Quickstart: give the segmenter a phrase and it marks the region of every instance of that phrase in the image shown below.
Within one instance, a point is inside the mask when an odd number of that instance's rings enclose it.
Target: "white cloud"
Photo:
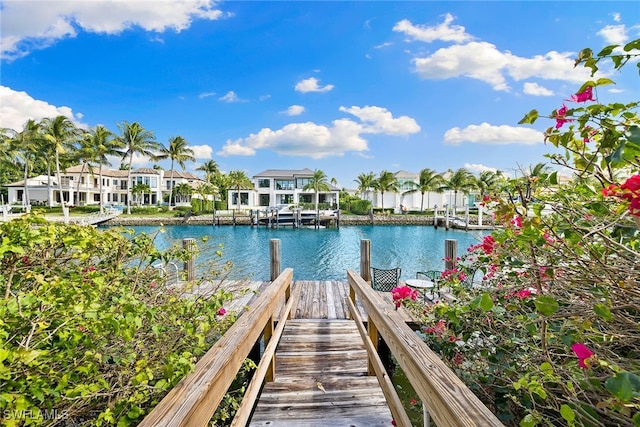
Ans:
[[[340,107],[341,111],[350,113],[362,120],[362,124],[346,118],[334,120],[329,126],[309,122],[289,124],[277,130],[263,128],[259,132],[237,140],[228,140],[218,154],[223,156],[238,155],[250,156],[255,154],[258,150],[270,150],[282,155],[297,156],[305,156],[316,159],[332,156],[342,156],[349,151],[361,154],[369,150],[367,141],[360,135],[367,133],[383,133],[391,135],[406,135],[421,130],[412,118],[405,116],[394,119],[389,111],[380,107],[368,107]]]
[[[497,49],[495,45],[487,42],[473,42],[463,45],[456,45],[439,49],[430,56],[414,59],[415,72],[425,79],[445,79],[459,77],[468,77],[488,83],[496,90],[510,90],[507,81],[507,76],[518,81],[533,78],[567,81],[575,83],[581,83],[590,78],[588,69],[574,68],[574,54],[569,52],[561,53],[551,51],[544,55],[537,55],[531,58],[519,57],[508,52],[503,52]]]
[[[223,96],[219,98],[219,100],[225,102],[229,103],[233,103],[246,102],[246,100],[239,98],[237,94],[233,91],[229,91],[228,93]]]
[[[385,42],[374,46],[375,49],[379,49],[391,46],[394,44],[390,42]]]
[[[200,96],[197,96],[201,99],[208,97],[214,96],[217,94],[214,92],[204,92],[198,95]]]
[[[451,14],[447,13],[444,18],[444,22],[436,26],[414,25],[407,19],[400,21],[394,25],[393,30],[394,31],[403,33],[415,40],[427,42],[431,42],[439,40],[457,43],[462,43],[474,39],[470,34],[466,33],[464,26],[452,25],[451,24],[455,18]]]
[[[64,38],[75,37],[79,30],[103,34],[117,34],[133,27],[139,27],[147,31],[160,33],[169,29],[179,32],[189,27],[195,19],[214,20],[222,18],[224,13],[215,8],[216,2],[212,0],[178,0],[166,1],[144,0],[133,1],[127,0],[101,0],[89,1],[58,0],[54,1],[6,1],[2,3],[2,49],[1,56],[6,59],[13,59],[27,55],[31,50],[45,48]]]
[[[269,94],[265,95],[261,95],[259,98],[259,101],[265,101],[271,98],[271,95]]]
[[[618,94],[619,93],[623,93],[624,91],[624,90],[611,87],[613,88],[609,88],[608,91],[610,93]]]
[[[464,142],[487,145],[504,145],[517,144],[532,145],[541,143],[545,140],[542,133],[531,128],[507,126],[507,125],[494,126],[485,122],[479,125],[470,125],[462,129],[457,127],[447,130],[444,135],[444,143],[448,145],[458,145]]]
[[[525,82],[523,86],[523,92],[528,95],[541,96],[553,96],[554,92],[546,88],[535,83]]]
[[[482,172],[487,171],[496,172],[498,169],[490,167],[480,164],[465,163],[463,167],[468,170],[472,172]]]
[[[611,44],[617,44],[622,45],[626,43],[628,39],[627,30],[625,25],[607,25],[596,33],[601,36],[602,36],[606,43]]]
[[[63,106],[59,107],[50,104],[44,101],[34,99],[25,92],[19,92],[5,86],[0,86],[0,128],[9,128],[20,132],[29,118],[38,121],[44,118],[55,117],[59,115],[66,116],[79,127],[88,129],[87,125],[81,122],[82,114],[74,113],[70,107]]]
[[[310,92],[327,92],[333,89],[335,85],[329,84],[322,87],[318,85],[319,81],[314,77],[309,78],[298,82],[295,86],[295,90],[299,92],[305,93]]]
[[[284,113],[290,116],[297,116],[301,114],[305,111],[305,107],[300,105],[291,105]]]
[[[413,118],[406,116],[402,116],[394,119],[392,115],[387,109],[381,107],[371,106],[360,107],[354,106],[348,108],[340,106],[340,111],[349,113],[359,118],[363,124],[363,132],[370,133],[382,133],[392,135],[406,135],[416,133],[420,131],[420,127]]]
[[[211,159],[212,157],[213,150],[212,149],[209,145],[196,145],[192,146],[188,146],[194,151],[194,157],[197,159]]]
[[[620,13],[616,12],[612,13],[613,20],[616,22],[621,22],[621,17]]]

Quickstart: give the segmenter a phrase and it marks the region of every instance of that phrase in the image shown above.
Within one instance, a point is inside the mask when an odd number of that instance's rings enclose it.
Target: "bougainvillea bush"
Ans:
[[[185,297],[180,287],[168,286],[153,264],[159,260],[183,259],[191,255],[178,247],[162,253],[155,250],[152,237],[145,235],[127,236],[119,229],[98,230],[92,227],[49,223],[39,216],[29,216],[0,224],[0,387],[0,424],[5,425],[135,425],[187,373],[192,370],[196,362],[234,321],[233,313],[225,313],[224,304],[231,296],[225,291],[217,290],[207,297]]]
[[[424,322],[422,331],[427,342],[506,425],[535,426],[640,426],[640,231],[637,224],[640,183],[640,120],[637,113],[638,102],[605,104],[599,101],[598,89],[614,82],[606,77],[587,82],[550,114],[543,116],[533,109],[520,123],[529,124],[541,120],[551,121],[545,136],[547,142],[559,149],[548,157],[552,163],[572,172],[571,178],[563,183],[551,168],[508,180],[498,194],[486,195],[484,203],[493,210],[501,227],[470,248],[457,263],[456,271],[480,270],[470,288],[451,274],[442,278],[454,298],[442,301],[421,312]],[[607,67],[620,71],[625,64],[637,61],[640,39],[623,46],[610,46],[595,55],[589,48],[580,52],[575,65],[591,67],[593,77]]]

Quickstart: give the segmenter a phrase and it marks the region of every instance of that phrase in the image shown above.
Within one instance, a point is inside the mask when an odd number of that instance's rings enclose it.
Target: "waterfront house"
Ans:
[[[301,170],[268,169],[253,176],[252,180],[254,185],[254,189],[241,189],[239,194],[240,200],[240,207],[244,209],[256,209],[286,205],[315,204],[315,190],[303,190],[313,177],[314,171],[306,168]],[[318,202],[321,206],[325,206],[329,209],[337,209],[339,205],[339,188],[329,184],[330,191],[318,192]],[[229,189],[228,205],[229,209],[235,209],[237,205],[237,199],[238,195],[236,189]]]
[[[74,205],[97,205],[100,201],[100,191],[102,190],[104,204],[123,206],[127,204],[128,190],[128,171],[103,168],[102,173],[102,189],[99,182],[100,178],[98,170],[95,166],[91,172],[86,166],[76,165],[60,172],[60,180],[63,198],[66,203]],[[155,205],[163,203],[172,189],[178,185],[185,183],[194,188],[205,182],[202,179],[190,173],[157,169],[149,168],[139,168],[131,171],[131,188],[139,184],[147,185],[149,191],[142,194],[133,195],[132,203],[143,205]],[[25,187],[24,181],[19,181],[5,186],[8,190],[8,204],[33,205],[47,205],[50,199],[53,206],[60,205],[60,187],[55,175],[50,177],[43,175],[27,179],[27,198],[24,193]]]

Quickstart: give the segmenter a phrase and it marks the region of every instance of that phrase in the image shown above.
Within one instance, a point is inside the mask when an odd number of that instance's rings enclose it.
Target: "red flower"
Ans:
[[[411,399],[410,402],[411,405],[413,406],[417,405],[418,401],[415,399]]]
[[[490,254],[494,251],[496,244],[495,240],[492,235],[488,235],[483,238],[482,247],[483,250],[485,254]]]
[[[226,313],[227,312],[225,308],[220,308],[217,313],[220,316],[224,316]]]
[[[589,359],[595,354],[589,350],[584,344],[576,343],[571,346],[571,348],[578,358],[578,363],[581,368],[585,369],[589,369]]]
[[[640,174],[637,174],[630,177],[621,185],[612,184],[602,190],[602,194],[606,197],[619,197],[629,202],[629,210],[632,215],[636,216],[640,216]]]

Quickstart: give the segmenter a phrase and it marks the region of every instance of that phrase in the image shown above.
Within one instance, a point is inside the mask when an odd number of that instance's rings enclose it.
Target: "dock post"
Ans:
[[[195,279],[195,254],[194,256],[195,248],[195,238],[183,238],[183,249],[187,250],[190,255],[187,261],[184,262],[184,270],[186,274],[186,280],[190,282]]]
[[[450,270],[454,268],[456,264],[457,254],[457,240],[453,239],[445,239],[445,270]]]
[[[340,227],[340,215],[341,209],[337,209],[337,215],[336,224],[336,228],[339,229]]]
[[[362,239],[360,247],[360,275],[365,281],[370,282],[371,280],[370,274],[371,266],[371,241],[367,239]]]
[[[438,206],[436,203],[434,206],[434,228],[437,229],[438,225],[438,217],[437,210]]]
[[[270,239],[270,280],[273,281],[280,275],[281,265],[280,239]]]
[[[483,204],[481,203],[479,204],[478,205],[478,226],[480,226],[480,228],[483,224]]]
[[[446,204],[444,205],[445,215],[445,229],[448,230],[449,230],[449,217],[450,213],[448,204]]]
[[[466,225],[465,229],[468,230],[469,228],[470,215],[469,210],[469,205],[467,205],[466,208],[466,213],[465,211],[466,219]]]

